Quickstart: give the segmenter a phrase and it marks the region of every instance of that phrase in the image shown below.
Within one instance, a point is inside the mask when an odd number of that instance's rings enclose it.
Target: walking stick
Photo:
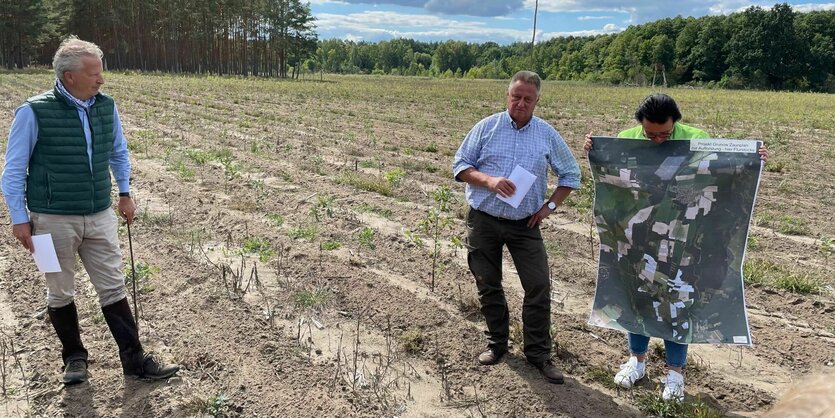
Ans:
[[[131,226],[131,222],[127,221],[127,226],[129,245],[130,261],[131,265],[132,283],[133,302],[134,308],[134,315],[137,331],[139,330],[139,318],[137,306],[136,276],[135,269],[134,258],[132,246]]]

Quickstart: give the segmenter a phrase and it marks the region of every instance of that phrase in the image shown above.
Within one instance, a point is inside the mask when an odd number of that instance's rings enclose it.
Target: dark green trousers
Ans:
[[[551,338],[550,333],[550,285],[547,256],[539,227],[528,228],[526,224],[529,219],[517,220],[508,220],[497,218],[472,208],[467,217],[468,237],[468,265],[475,279],[481,304],[481,311],[486,320],[489,347],[499,350],[507,351],[509,330],[509,315],[504,291],[502,285],[502,254],[503,246],[507,246],[519,275],[525,293],[522,312],[524,343],[524,353],[528,360],[535,363],[550,359]]]

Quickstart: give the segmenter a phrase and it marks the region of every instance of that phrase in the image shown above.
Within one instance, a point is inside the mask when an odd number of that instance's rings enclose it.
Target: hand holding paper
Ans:
[[[504,197],[498,194],[495,196],[500,200],[505,202],[517,209],[537,178],[538,177],[518,165],[513,170],[508,178],[516,187],[516,190],[514,194],[508,197]]]
[[[39,271],[46,273],[50,273],[61,272],[61,268],[57,256],[52,239],[51,234],[45,234],[41,235],[36,235],[32,236],[32,240],[34,248],[33,256]]]

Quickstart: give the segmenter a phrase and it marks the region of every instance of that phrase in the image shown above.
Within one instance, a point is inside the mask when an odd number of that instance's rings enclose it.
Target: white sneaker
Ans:
[[[620,371],[614,376],[614,382],[619,386],[626,389],[632,388],[633,384],[645,376],[645,363],[639,362],[635,356],[631,356],[628,361],[620,366]]]
[[[673,400],[679,402],[684,399],[684,380],[683,375],[672,370],[668,370],[666,378],[664,379],[665,387],[662,393],[662,398],[667,401]]]

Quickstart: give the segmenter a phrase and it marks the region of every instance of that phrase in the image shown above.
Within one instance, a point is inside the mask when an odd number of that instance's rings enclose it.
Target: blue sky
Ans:
[[[523,41],[529,42],[532,34],[532,21],[535,0],[310,0],[312,12],[317,19],[317,29],[320,39],[337,38],[372,42],[402,37],[426,41],[461,40],[471,42],[493,41],[502,44]],[[614,1],[610,0],[540,0],[537,27],[537,40],[541,41],[559,36],[613,33],[621,31],[630,25],[678,15],[699,17],[707,15],[728,14],[755,5],[770,8],[774,3],[761,3],[733,0]],[[796,11],[835,10],[835,3],[801,1],[789,2]]]

